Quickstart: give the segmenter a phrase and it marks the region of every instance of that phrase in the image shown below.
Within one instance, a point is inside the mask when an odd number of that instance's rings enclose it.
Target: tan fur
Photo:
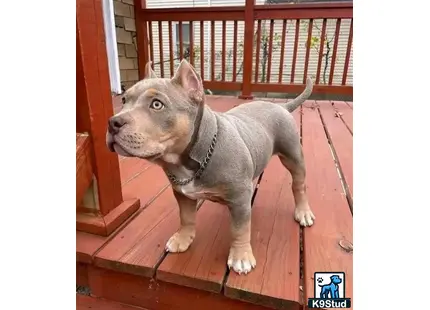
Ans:
[[[148,88],[150,89],[146,90],[145,95],[149,97],[154,97],[158,92],[157,90],[153,88]]]
[[[303,226],[311,226],[315,217],[312,212],[309,205],[306,193],[305,176],[305,170],[297,166],[297,164],[290,160],[285,157],[280,156],[280,159],[283,165],[291,172],[293,180],[292,185],[292,190],[295,202],[295,219]]]
[[[231,231],[232,241],[229,254],[228,263],[229,267],[241,270],[246,270],[250,269],[243,265],[250,263],[253,268],[256,264],[256,260],[253,254],[252,248],[250,243],[251,239],[251,220],[250,219],[238,226],[233,223],[231,225]],[[235,266],[232,264],[241,264],[241,266]]]
[[[179,206],[180,216],[180,227],[179,231],[174,234],[169,240],[166,246],[170,252],[182,252],[186,251],[194,239],[196,231],[195,224],[196,226],[197,201],[192,200],[185,197],[181,195],[175,195]]]

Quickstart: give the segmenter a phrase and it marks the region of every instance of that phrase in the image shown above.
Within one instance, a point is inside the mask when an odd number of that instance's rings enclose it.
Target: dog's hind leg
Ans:
[[[304,158],[300,143],[299,142],[292,148],[284,147],[279,153],[279,157],[282,163],[290,172],[292,176],[292,187],[295,203],[295,220],[300,223],[301,226],[312,226],[315,219],[315,217],[310,208],[307,197],[305,182],[306,172]]]

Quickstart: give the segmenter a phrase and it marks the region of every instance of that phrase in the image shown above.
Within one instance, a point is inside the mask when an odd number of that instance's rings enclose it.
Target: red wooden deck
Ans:
[[[313,295],[313,274],[318,271],[345,271],[346,297],[352,298],[352,245],[352,223],[353,179],[352,170],[353,102],[308,101],[294,115],[301,132],[307,171],[307,189],[311,206],[316,218],[315,224],[310,228],[301,229],[293,219],[294,201],[291,190],[291,176],[276,156],[272,159],[256,188],[252,219],[252,243],[257,262],[257,268],[246,276],[239,276],[227,269],[226,262],[229,246],[229,216],[227,208],[205,200],[198,211],[197,234],[193,244],[184,254],[165,254],[164,247],[166,241],[179,227],[178,209],[167,179],[160,168],[142,160],[130,158],[119,158],[123,199],[140,198],[140,209],[109,237],[102,237],[77,231],[77,283],[90,288],[92,295],[121,303],[152,309],[267,309],[300,309]],[[209,96],[207,102],[214,110],[223,111],[248,101],[226,96]]]

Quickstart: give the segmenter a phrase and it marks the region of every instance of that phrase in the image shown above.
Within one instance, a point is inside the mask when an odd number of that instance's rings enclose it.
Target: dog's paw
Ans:
[[[311,210],[309,209],[303,209],[297,208],[296,207],[294,216],[296,221],[302,226],[306,227],[307,226],[312,226],[314,222],[315,218],[315,217]]]
[[[229,269],[233,268],[233,270],[239,274],[246,274],[250,272],[256,265],[256,260],[253,254],[251,246],[250,245],[246,247],[237,248],[239,247],[234,247],[230,248],[230,250],[227,264]]]
[[[193,241],[195,236],[195,233],[194,233],[179,231],[174,234],[168,241],[165,248],[167,252],[178,253],[183,252],[187,250]]]

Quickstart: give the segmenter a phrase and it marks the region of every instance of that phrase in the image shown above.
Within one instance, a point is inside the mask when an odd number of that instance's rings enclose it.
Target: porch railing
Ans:
[[[154,71],[163,77],[172,76],[176,65],[184,58],[188,59],[203,77],[205,89],[240,92],[242,98],[250,98],[252,92],[298,93],[302,91],[307,76],[311,76],[315,82],[314,93],[353,95],[352,80],[353,3],[288,4],[284,5],[255,5],[253,0],[246,0],[246,6],[226,7],[146,9],[143,1],[135,0],[139,58],[139,71],[142,78],[144,65],[151,59]]]

